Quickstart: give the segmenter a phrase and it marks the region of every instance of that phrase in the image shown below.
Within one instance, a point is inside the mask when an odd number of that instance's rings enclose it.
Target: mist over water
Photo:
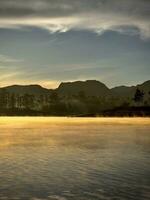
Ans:
[[[150,199],[150,123],[150,119],[138,118],[47,118],[27,118],[16,118],[2,117],[0,120],[0,199],[47,200],[146,200]]]

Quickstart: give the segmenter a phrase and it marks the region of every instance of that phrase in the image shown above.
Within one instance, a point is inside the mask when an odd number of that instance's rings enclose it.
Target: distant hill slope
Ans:
[[[106,96],[111,95],[111,92],[109,88],[107,88],[107,86],[100,82],[95,80],[89,80],[85,81],[81,81],[69,82],[61,83],[59,86],[56,90],[60,95],[76,95],[81,91],[85,93],[85,95],[90,96]]]
[[[110,89],[104,84],[98,81],[94,80],[88,80],[86,81],[64,82],[60,84],[58,88],[51,90],[53,89],[47,89],[38,85],[24,85],[26,86],[20,85],[14,85],[1,88],[0,89],[1,92],[3,88],[4,89],[6,90],[10,93],[18,94],[22,95],[28,93],[26,94],[41,95],[51,94],[52,91],[59,93],[57,94],[63,96],[75,95],[80,94],[78,93],[82,91],[88,96],[102,96],[104,97],[115,96],[123,98],[132,98],[134,95],[137,87],[138,88],[144,91],[146,99],[149,95],[150,89],[150,80],[136,86],[130,86],[132,87],[124,86],[120,86]]]
[[[137,87],[145,92],[145,96],[146,95],[150,92],[150,80],[147,81],[140,85],[137,85]]]
[[[7,92],[17,94],[23,95],[24,94],[40,95],[44,95],[50,93],[51,90],[44,88],[39,85],[23,85],[25,86],[21,85],[11,85],[13,86],[9,86],[2,88],[0,88],[0,90],[5,89]]]
[[[147,81],[141,84],[139,84],[135,86],[127,87],[129,86],[120,86],[112,88],[111,90],[113,94],[118,96],[121,97],[129,97],[129,98],[133,97],[137,88],[138,88],[144,92],[145,96],[146,97],[147,97],[149,92],[150,92],[150,80]]]
[[[117,96],[124,97],[130,97],[134,95],[136,88],[135,86],[127,87],[129,86],[117,86],[119,87],[115,87],[111,89],[112,93]]]

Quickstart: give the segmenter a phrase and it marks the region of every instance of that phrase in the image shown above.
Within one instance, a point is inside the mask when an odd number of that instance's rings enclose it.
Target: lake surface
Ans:
[[[7,200],[20,199],[29,200],[150,200],[150,118],[88,118],[69,118],[35,117],[37,118],[30,117],[18,118],[0,117],[0,199]]]

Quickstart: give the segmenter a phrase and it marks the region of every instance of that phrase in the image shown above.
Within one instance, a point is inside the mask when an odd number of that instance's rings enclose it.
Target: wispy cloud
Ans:
[[[0,54],[0,63],[18,63],[23,62],[23,60],[14,58],[11,57],[6,55]]]
[[[23,26],[33,26],[43,28],[48,30],[51,32],[57,32],[55,31],[65,32],[71,29],[80,30],[90,30],[101,34],[105,31],[110,30],[116,31],[120,33],[131,34],[139,34],[143,38],[150,38],[150,0],[85,0],[45,0],[0,0],[0,27],[19,28]]]

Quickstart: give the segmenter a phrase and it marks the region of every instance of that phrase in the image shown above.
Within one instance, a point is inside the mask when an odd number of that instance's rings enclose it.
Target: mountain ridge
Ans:
[[[115,88],[111,88],[111,90],[113,93],[122,97],[129,97],[133,96],[137,88],[138,88],[143,91],[144,91],[146,95],[147,97],[147,95],[150,90],[150,80],[148,80],[140,84],[134,85],[136,86],[123,86],[125,85],[114,87]]]
[[[37,84],[21,85],[17,84],[3,87],[0,88],[0,92],[1,90],[5,90],[11,93],[20,94],[24,94],[26,93],[36,95],[41,95],[48,94],[52,92],[55,92],[62,96],[69,95],[76,95],[81,91],[82,91],[88,96],[109,96],[114,95],[112,96],[128,97],[132,97],[135,92],[136,88],[138,88],[144,91],[146,94],[147,95],[150,90],[150,80],[148,80],[140,84],[138,84],[134,86],[129,86],[121,85],[123,86],[118,86],[111,88],[108,87],[103,83],[99,81],[95,80],[87,80],[85,81],[81,81],[65,82],[61,82],[59,86],[57,88],[53,89],[49,89]]]

